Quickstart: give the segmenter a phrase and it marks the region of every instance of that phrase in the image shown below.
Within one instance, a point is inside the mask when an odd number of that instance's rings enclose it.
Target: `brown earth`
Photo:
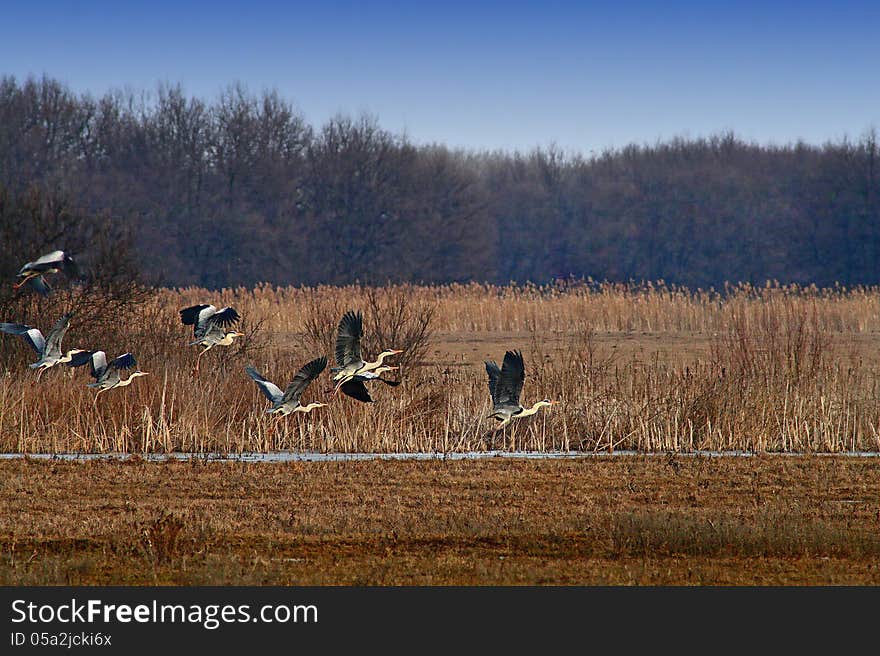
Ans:
[[[0,461],[0,584],[109,584],[480,585],[543,584],[703,585],[880,584],[880,458],[763,456],[714,458],[660,455],[549,461],[505,460],[429,462],[366,462],[269,464],[182,462],[61,462],[22,460]]]

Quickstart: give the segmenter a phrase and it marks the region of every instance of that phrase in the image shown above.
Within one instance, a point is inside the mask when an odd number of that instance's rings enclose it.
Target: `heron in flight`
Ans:
[[[373,401],[367,389],[365,383],[375,380],[378,380],[390,386],[399,386],[401,381],[389,380],[381,377],[382,373],[399,369],[399,366],[385,365],[381,365],[373,371],[355,375],[356,376],[340,385],[339,390],[345,394],[357,400],[368,403]]]
[[[189,345],[200,345],[205,347],[197,357],[193,373],[198,374],[200,358],[214,346],[228,346],[232,344],[235,338],[243,337],[244,333],[228,328],[240,320],[240,315],[233,307],[225,307],[219,310],[213,305],[200,304],[189,307],[180,311],[181,322],[185,325],[192,325],[195,339]]]
[[[321,356],[309,362],[300,368],[285,391],[281,389],[261,375],[253,366],[247,366],[245,370],[272,404],[265,412],[284,416],[296,412],[307,413],[314,409],[329,405],[325,403],[313,402],[303,406],[300,402],[301,396],[310,383],[317,378],[327,365],[327,356]]]
[[[17,275],[18,282],[14,284],[12,288],[17,289],[26,284],[42,295],[47,296],[51,289],[45,278],[45,274],[53,274],[63,270],[69,277],[80,277],[79,269],[72,257],[63,250],[57,250],[50,253],[43,255],[37,259],[22,266]]]
[[[339,323],[335,348],[335,357],[337,366],[331,369],[334,374],[331,379],[336,382],[334,393],[338,392],[343,385],[361,375],[373,371],[382,366],[384,358],[404,352],[402,350],[392,349],[386,349],[379,353],[376,360],[372,362],[365,362],[361,354],[361,339],[363,335],[363,320],[362,313],[349,310],[343,316]]]
[[[549,407],[559,402],[546,399],[538,401],[530,408],[524,408],[520,403],[520,397],[525,377],[525,369],[522,354],[518,351],[506,351],[501,369],[494,361],[485,361],[490,395],[493,403],[493,411],[487,416],[499,422],[494,431],[502,429],[512,420],[530,416],[535,414],[543,407]]]
[[[78,354],[86,352],[82,349],[71,349],[63,353],[61,347],[62,338],[68,329],[73,313],[65,313],[56,323],[45,338],[40,330],[27,325],[14,323],[0,323],[0,330],[9,334],[22,335],[40,356],[40,360],[29,365],[32,369],[37,369],[37,380],[44,371],[58,364],[68,363]]]
[[[91,388],[96,388],[98,391],[93,400],[93,404],[97,403],[100,393],[119,387],[129,386],[135,378],[150,374],[137,369],[124,379],[121,376],[121,371],[130,369],[137,366],[136,358],[129,352],[121,355],[108,362],[104,351],[100,350],[92,352],[83,352],[75,356],[68,366],[77,367],[89,363],[92,377],[95,378],[95,382],[86,384]]]

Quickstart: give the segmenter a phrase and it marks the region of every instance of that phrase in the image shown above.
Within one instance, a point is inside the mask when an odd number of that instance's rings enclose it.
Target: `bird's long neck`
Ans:
[[[373,362],[365,362],[363,366],[361,367],[361,371],[371,371],[378,368],[382,365],[384,359],[392,354],[391,353],[383,352],[377,355],[377,359]]]
[[[525,409],[516,416],[523,417],[530,416],[536,414],[540,408],[546,405],[543,401],[538,401],[530,408]]]
[[[66,363],[71,361],[76,352],[71,350],[72,351],[68,351],[58,359],[57,363]]]
[[[313,402],[305,406],[299,406],[294,409],[293,412],[298,412],[307,413],[319,407],[321,407],[325,404]]]
[[[125,379],[121,379],[115,386],[126,386],[130,384],[134,379],[142,375],[142,374],[135,372]]]

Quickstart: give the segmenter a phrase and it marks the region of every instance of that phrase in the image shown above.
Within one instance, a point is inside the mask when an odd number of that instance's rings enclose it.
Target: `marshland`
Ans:
[[[677,451],[820,452],[877,451],[880,447],[877,384],[880,290],[868,287],[819,289],[773,284],[696,292],[663,284],[626,285],[580,281],[543,286],[507,285],[255,287],[212,291],[196,288],[151,290],[111,317],[74,319],[65,337],[65,346],[136,354],[139,368],[151,374],[128,388],[108,391],[94,405],[87,372],[58,365],[37,381],[27,366],[33,355],[24,340],[3,334],[0,392],[0,450],[8,452],[235,453],[277,451],[356,452],[456,452],[494,449],[544,451]],[[338,319],[350,308],[362,309],[365,319],[364,353],[399,347],[400,387],[376,389],[372,405],[329,394],[329,375],[308,387],[303,398],[331,403],[306,415],[280,418],[265,415],[266,401],[243,370],[249,363],[283,386],[306,360],[332,353]],[[526,368],[523,404],[547,397],[559,401],[553,408],[494,434],[486,417],[491,407],[483,361],[498,360],[513,347],[523,352]],[[180,323],[179,309],[201,302],[237,307],[245,336],[229,347],[207,352],[198,377],[191,371],[199,347],[188,346],[191,328]],[[53,317],[64,308],[95,305],[72,289],[48,297],[20,297],[19,317]]]

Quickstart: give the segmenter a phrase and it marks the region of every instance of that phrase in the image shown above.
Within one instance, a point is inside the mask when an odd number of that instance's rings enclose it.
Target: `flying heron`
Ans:
[[[362,313],[349,310],[343,316],[339,323],[335,349],[335,356],[337,367],[330,369],[334,374],[331,379],[336,382],[334,394],[346,383],[355,379],[358,375],[374,371],[382,365],[384,358],[404,352],[402,350],[386,349],[377,355],[377,359],[372,362],[364,361],[361,354],[361,346],[360,342],[363,335],[363,322]]]
[[[512,420],[534,415],[540,408],[554,405],[559,402],[546,399],[538,401],[530,408],[524,408],[520,403],[520,397],[525,377],[525,369],[522,354],[518,351],[506,351],[501,369],[494,361],[485,361],[490,395],[493,403],[493,411],[487,416],[501,422],[496,426],[495,431],[502,429]]]
[[[41,357],[38,361],[29,365],[32,369],[37,369],[38,381],[43,371],[58,364],[70,362],[73,357],[84,352],[84,349],[71,349],[63,353],[61,347],[61,341],[68,328],[73,313],[65,313],[56,323],[45,338],[40,330],[23,324],[9,323],[0,323],[0,330],[9,334],[22,335],[25,339]]]
[[[77,367],[89,363],[92,376],[95,378],[95,382],[86,385],[99,390],[94,398],[93,404],[97,403],[98,397],[102,392],[119,387],[125,387],[132,383],[135,378],[150,374],[138,369],[131,373],[128,378],[121,378],[120,370],[127,370],[137,366],[134,356],[129,352],[121,355],[108,362],[104,351],[100,350],[92,352],[83,352],[74,357],[68,366]]]
[[[213,305],[200,304],[189,307],[180,311],[181,322],[185,325],[192,325],[195,339],[189,345],[201,345],[205,347],[197,357],[193,373],[197,374],[199,370],[199,362],[202,355],[215,346],[230,346],[236,337],[244,337],[244,333],[228,328],[241,319],[238,313],[233,307],[225,307],[219,310]]]
[[[369,403],[373,401],[367,389],[365,383],[375,380],[378,380],[390,386],[396,386],[400,385],[400,381],[389,380],[381,377],[382,373],[399,369],[399,366],[385,365],[381,365],[373,371],[355,375],[352,379],[345,382],[340,385],[340,391],[349,396],[363,402]]]
[[[246,372],[255,382],[266,397],[272,402],[272,406],[265,411],[269,413],[278,414],[285,416],[294,412],[300,412],[307,413],[314,409],[328,405],[324,403],[314,402],[304,406],[300,402],[300,397],[311,382],[317,378],[327,365],[327,356],[321,356],[309,362],[300,368],[284,392],[278,387],[264,377],[252,366],[246,366]]]
[[[63,250],[56,250],[22,266],[17,275],[18,281],[12,288],[17,289],[26,284],[39,293],[45,296],[49,294],[51,288],[45,278],[45,274],[53,274],[63,270],[69,277],[79,277],[81,272],[71,256]]]

